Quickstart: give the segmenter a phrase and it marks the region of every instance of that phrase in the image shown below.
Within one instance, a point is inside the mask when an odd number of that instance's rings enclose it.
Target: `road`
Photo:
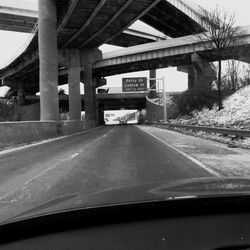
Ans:
[[[144,126],[129,126],[108,126],[77,134],[68,137],[0,153],[0,221],[50,201],[69,199],[75,195],[81,193],[82,197],[105,190],[131,186],[137,186],[141,184],[149,184],[166,183],[189,178],[248,175],[250,161],[246,150],[229,149],[218,143],[180,134],[175,132]],[[232,162],[232,159],[236,159],[234,166],[226,169],[222,159]]]

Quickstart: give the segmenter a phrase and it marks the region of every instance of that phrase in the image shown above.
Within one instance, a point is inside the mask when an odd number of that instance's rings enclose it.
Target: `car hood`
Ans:
[[[17,220],[32,216],[42,215],[43,214],[52,213],[74,209],[78,209],[120,204],[137,203],[148,201],[155,201],[179,199],[195,199],[201,197],[212,197],[236,195],[250,195],[250,178],[242,178],[238,177],[230,178],[224,178],[211,177],[207,178],[196,178],[174,181],[166,183],[143,183],[143,184],[109,188],[107,189],[94,192],[88,195],[79,193],[69,194],[61,196],[28,210],[21,214],[19,214],[9,220]]]

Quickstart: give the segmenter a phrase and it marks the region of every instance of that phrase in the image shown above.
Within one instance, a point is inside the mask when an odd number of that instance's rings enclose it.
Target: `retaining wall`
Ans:
[[[146,98],[146,120],[151,123],[157,121],[164,120],[164,117],[163,112],[164,106],[153,102],[147,97]],[[172,119],[177,117],[178,113],[178,109],[174,106],[168,106],[167,109],[167,119]]]
[[[79,132],[85,130],[85,122],[81,121],[62,121],[57,124],[58,131],[58,135],[67,135]]]
[[[46,122],[36,121],[28,121],[24,122],[0,122],[0,149],[11,147],[28,143],[56,137],[76,133],[82,131],[85,129],[84,123],[79,121],[56,122],[50,121]]]
[[[39,121],[40,119],[40,103],[34,103],[36,104],[32,104],[24,106],[20,106],[18,107],[20,120],[23,121]]]

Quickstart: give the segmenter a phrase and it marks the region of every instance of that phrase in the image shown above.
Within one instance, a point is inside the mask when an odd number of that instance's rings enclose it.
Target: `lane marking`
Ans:
[[[80,153],[76,153],[72,155],[71,158],[72,159],[78,156],[79,154]]]
[[[206,166],[195,158],[189,155],[175,147],[169,144],[165,141],[161,139],[153,134],[147,131],[142,128],[138,128],[140,129],[146,133],[150,135],[164,144],[172,149],[176,151],[183,156],[187,158],[194,163],[200,167],[204,169],[210,173],[211,174],[216,176],[217,177],[221,177],[221,174],[220,174],[216,171]]]
[[[61,159],[53,165],[45,169],[33,176],[29,179],[22,183],[18,184],[19,185],[12,190],[1,196],[0,197],[0,201],[4,200],[5,199],[9,196],[13,195],[15,192],[24,190],[26,185],[28,185],[36,179],[47,173],[47,172],[56,168],[61,164],[72,159],[73,159],[82,153],[86,149],[90,146],[94,144],[105,137],[101,136],[84,146],[77,150],[76,153],[68,157]],[[112,128],[112,130],[108,132],[105,134],[103,135],[106,135],[114,130]],[[81,131],[80,133],[82,133]]]
[[[0,201],[7,198],[9,196],[13,195],[15,192],[24,190],[27,185],[44,174],[49,171],[56,168],[59,164],[65,161],[65,159],[63,159],[57,162],[53,165],[52,166],[45,169],[32,177],[24,182],[20,184],[12,190],[8,192],[0,197]]]

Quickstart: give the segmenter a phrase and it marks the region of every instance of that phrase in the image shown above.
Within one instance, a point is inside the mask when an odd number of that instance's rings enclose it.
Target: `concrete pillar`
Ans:
[[[105,125],[104,116],[104,105],[102,103],[98,103],[98,109],[97,113],[98,111],[98,115],[97,119],[98,121],[98,125]]]
[[[198,74],[197,70],[194,66],[190,65],[189,67],[188,65],[188,90],[192,90],[197,89],[198,85]]]
[[[150,80],[150,84],[150,88],[151,90],[149,94],[149,98],[156,98],[157,96],[157,95],[156,91],[152,91],[152,89],[156,89],[156,80]],[[149,77],[150,79],[152,78],[156,78],[156,69],[152,69],[154,70],[150,70],[149,73]]]
[[[80,69],[81,71],[80,64],[80,55],[79,50],[73,50],[73,49],[69,51],[69,61],[70,63],[68,76],[69,90],[69,114],[70,120],[76,120],[80,121],[81,119],[81,104],[80,83]]]
[[[23,106],[25,103],[25,91],[24,84],[21,82],[19,82],[18,85],[18,104],[19,106]]]
[[[58,86],[58,66],[57,35],[57,26],[56,5],[56,1],[52,0],[38,0],[39,18],[39,50],[40,72],[40,94],[41,120],[58,120],[59,118]]]
[[[197,81],[198,73],[196,68],[192,65],[188,65],[184,66],[178,66],[177,69],[178,71],[183,72],[188,74],[188,90],[192,90],[196,88],[197,86]]]
[[[93,79],[92,72],[92,66],[94,62],[102,59],[102,53],[99,49],[91,50],[87,49],[83,49],[82,51],[81,49],[81,63],[84,67],[84,75],[83,80],[84,84],[85,100],[85,118],[86,128],[89,129],[96,127],[98,124],[98,109],[96,99],[96,90],[97,84],[96,79]]]
[[[85,64],[84,69],[84,84],[85,104],[85,120],[86,128],[89,129],[96,127],[97,123],[97,113],[96,94],[96,83],[92,78],[92,64]]]
[[[196,53],[193,53],[191,56],[191,60],[196,71],[196,79],[197,83],[196,87],[198,88],[207,89],[211,89],[211,83],[215,80],[217,79],[217,72],[215,67],[214,64],[210,63],[204,58],[203,58]]]
[[[211,76],[207,75],[203,72],[202,72],[200,68],[199,68],[195,65],[189,65],[188,68],[188,88],[189,90],[200,89],[210,89],[210,85],[214,79],[213,76],[211,79]]]

